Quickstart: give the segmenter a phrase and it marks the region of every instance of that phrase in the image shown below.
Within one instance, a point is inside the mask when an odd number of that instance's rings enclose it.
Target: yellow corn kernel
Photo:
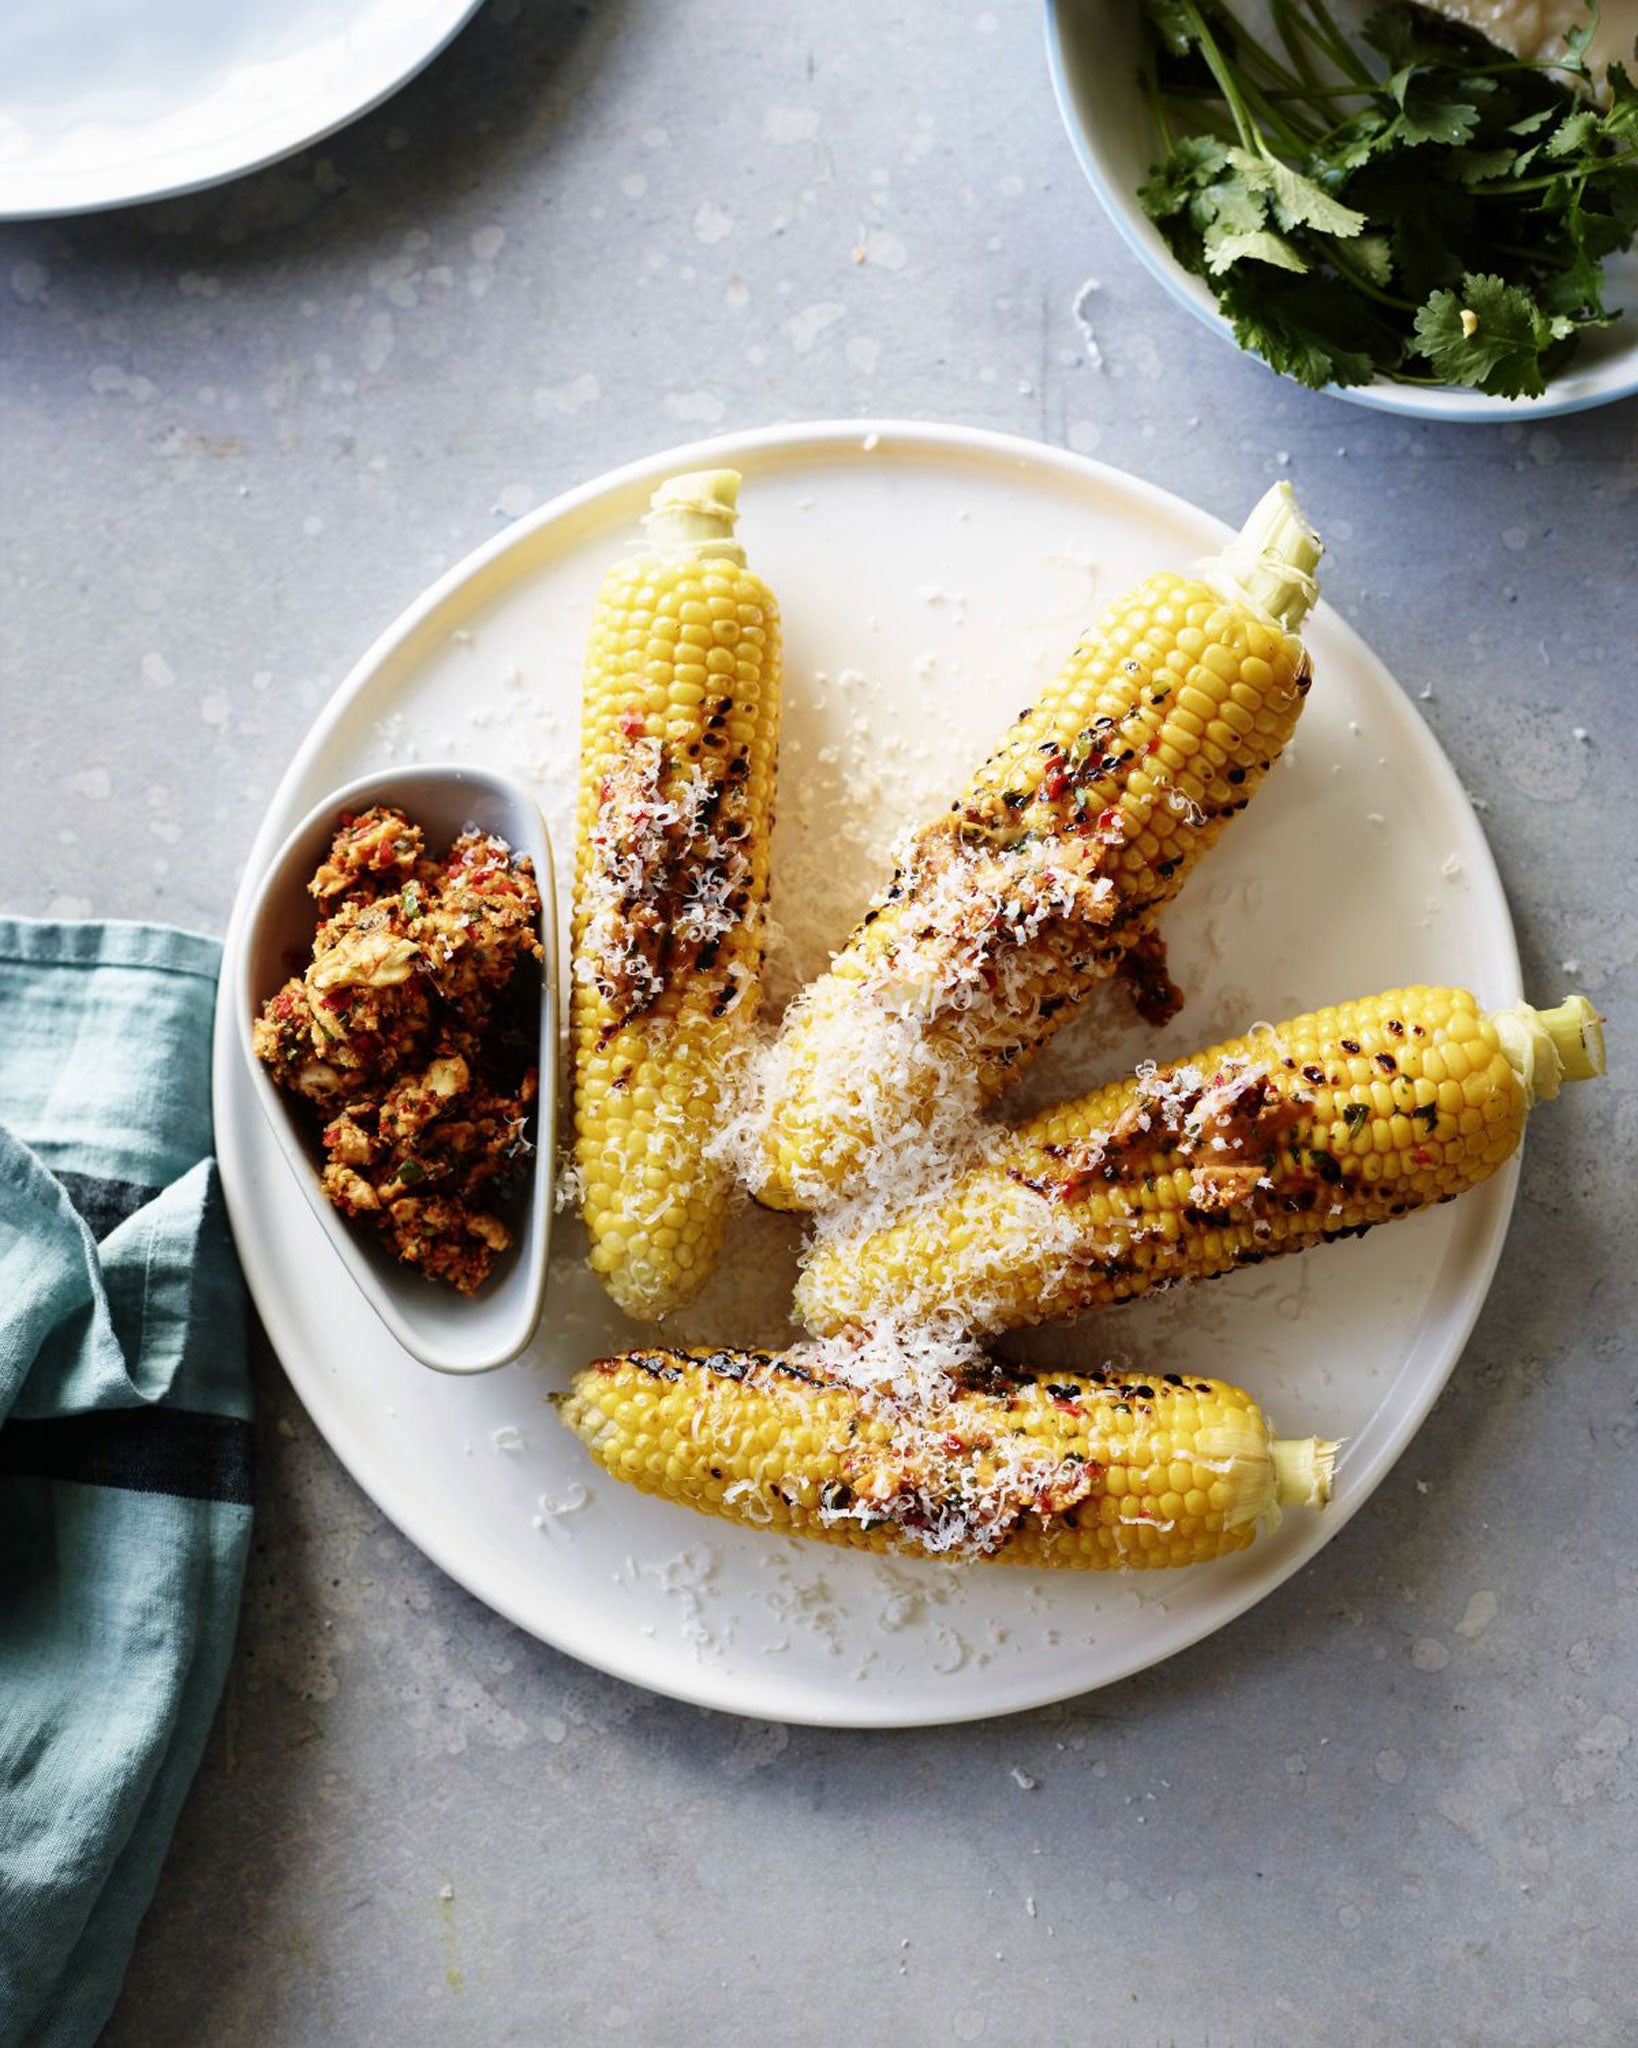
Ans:
[[[739,476],[722,471],[673,479],[654,494],[646,546],[611,568],[600,589],[584,673],[572,997],[575,1147],[593,1266],[617,1303],[631,1315],[657,1319],[694,1296],[710,1274],[726,1231],[728,1171],[704,1156],[721,1111],[728,1069],[745,1044],[758,1006],[779,716],[780,642],[777,604],[734,540]]]
[[[750,1176],[757,1198],[777,1208],[824,1208],[883,1164],[883,1140],[913,1133],[954,1096],[987,1101],[1050,1038],[1078,999],[1151,935],[1153,919],[1233,815],[1243,809],[1291,735],[1311,674],[1297,631],[1313,600],[1319,548],[1286,485],[1270,491],[1233,544],[1191,576],[1156,574],[1110,608],[945,813],[918,833],[902,865],[830,968],[791,1006],[769,1066],[758,1155]]]
[[[1226,1383],[1176,1375],[1101,1372],[991,1378],[984,1392],[951,1385],[947,1400],[925,1410],[837,1376],[822,1364],[760,1352],[647,1350],[598,1361],[577,1375],[558,1412],[604,1470],[648,1492],[716,1516],[881,1553],[926,1552],[1073,1569],[1185,1566],[1244,1549],[1284,1505],[1322,1506],[1328,1498],[1336,1446],[1316,1439],[1276,1440],[1251,1397]]]
[[[810,1329],[827,1333],[866,1323],[886,1309],[914,1319],[945,1313],[973,1331],[995,1331],[1109,1305],[1179,1279],[1202,1278],[1364,1229],[1467,1190],[1498,1169],[1517,1147],[1532,1102],[1604,1069],[1598,1016],[1581,996],[1539,1013],[1523,1005],[1487,1017],[1467,991],[1413,987],[1310,1014],[1047,1110],[1013,1131],[998,1154],[871,1234],[820,1233],[797,1288],[797,1312]],[[1470,1069],[1452,1112],[1443,1083],[1435,1093],[1420,1084],[1457,1047]],[[1389,1106],[1395,1095],[1422,1107],[1406,1116]],[[1339,1122],[1350,1143],[1334,1144]]]

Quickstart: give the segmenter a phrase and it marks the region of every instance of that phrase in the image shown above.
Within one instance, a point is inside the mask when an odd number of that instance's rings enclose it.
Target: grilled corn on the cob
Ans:
[[[1085,1569],[1189,1565],[1245,1548],[1283,1505],[1322,1505],[1328,1500],[1336,1446],[1316,1439],[1276,1440],[1251,1397],[1231,1385],[1178,1375],[1073,1373],[1019,1380],[993,1369],[984,1388],[951,1385],[946,1401],[928,1410],[800,1359],[759,1352],[651,1350],[600,1360],[577,1375],[558,1412],[607,1472],[648,1492],[726,1518],[875,1551],[990,1556],[1011,1564]]]
[[[1151,933],[1152,921],[1232,815],[1243,808],[1290,736],[1312,673],[1297,633],[1314,600],[1319,546],[1286,484],[1267,493],[1235,542],[1191,575],[1157,574],[1111,606],[945,814],[912,839],[892,880],[831,966],[793,1005],[768,1065],[749,1177],[760,1200],[780,1208],[824,1208],[873,1171],[892,1177],[891,1148],[953,1098],[987,1101],[1054,1031],[1076,1001]]]
[[[593,1265],[619,1306],[635,1316],[656,1319],[689,1299],[707,1279],[721,1246],[728,1206],[728,1171],[704,1156],[721,1107],[727,1065],[746,1038],[759,998],[779,710],[780,643],[777,604],[734,540],[739,475],[721,471],[674,478],[654,494],[645,547],[611,568],[599,593],[585,671],[572,1002],[576,1152]]]
[[[1411,988],[1328,1009],[1212,1048],[1191,1061],[1139,1074],[1037,1116],[1003,1137],[986,1161],[872,1234],[820,1237],[797,1289],[798,1314],[822,1333],[867,1321],[885,1305],[911,1318],[940,1310],[975,1330],[994,1331],[1105,1306],[1174,1280],[1204,1277],[1366,1228],[1474,1187],[1514,1152],[1533,1102],[1604,1068],[1599,1018],[1583,996],[1542,1012],[1524,1005],[1486,1015],[1465,990]]]

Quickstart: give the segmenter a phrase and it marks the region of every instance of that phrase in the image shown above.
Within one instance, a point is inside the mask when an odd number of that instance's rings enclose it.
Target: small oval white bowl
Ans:
[[[544,1295],[553,1203],[557,1078],[555,893],[550,842],[539,807],[519,785],[500,775],[466,766],[426,766],[378,773],[350,782],[313,808],[282,846],[250,902],[237,998],[239,1041],[269,1124],[316,1217],[359,1288],[403,1348],[424,1365],[446,1374],[478,1374],[506,1364],[526,1348],[539,1321]],[[542,902],[541,935],[545,958],[540,1016],[538,1142],[517,1242],[497,1274],[474,1296],[463,1296],[398,1263],[368,1232],[354,1227],[325,1199],[317,1171],[317,1146],[298,1118],[296,1100],[277,1089],[252,1047],[252,1024],[262,1005],[309,957],[317,916],[305,886],[324,855],[342,813],[362,811],[375,803],[396,805],[424,829],[429,847],[442,848],[469,825],[498,836],[533,860]]]
[[[1047,55],[1057,103],[1075,152],[1092,189],[1125,243],[1175,299],[1240,350],[1205,281],[1181,268],[1137,200],[1157,152],[1147,108],[1136,83],[1141,46],[1139,0],[1046,0]],[[1583,339],[1570,369],[1556,377],[1541,398],[1512,400],[1457,387],[1422,388],[1379,378],[1363,386],[1325,386],[1333,397],[1402,416],[1462,423],[1538,421],[1616,401],[1638,393],[1638,252],[1637,248],[1607,263],[1607,304],[1625,309],[1628,319]]]

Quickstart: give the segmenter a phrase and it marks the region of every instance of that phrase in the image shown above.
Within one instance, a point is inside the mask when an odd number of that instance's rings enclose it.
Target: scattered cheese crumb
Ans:
[[[1037,1780],[1020,1768],[1015,1766],[1010,1770],[1010,1775],[1019,1788],[1026,1791],[1037,1789]]]
[[[577,1482],[572,1484],[562,1499],[557,1500],[544,1493],[539,1496],[536,1511],[531,1524],[537,1529],[545,1529],[561,1517],[575,1513],[585,1508],[591,1497],[587,1487]]]

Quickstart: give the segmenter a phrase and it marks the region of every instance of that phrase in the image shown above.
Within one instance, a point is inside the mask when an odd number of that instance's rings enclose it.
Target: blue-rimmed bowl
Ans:
[[[1206,282],[1179,266],[1136,198],[1158,152],[1147,107],[1136,83],[1141,51],[1141,10],[1137,0],[1047,0],[1047,45],[1056,99],[1081,165],[1101,204],[1127,245],[1178,302],[1237,347]],[[1458,387],[1425,388],[1379,378],[1361,386],[1327,387],[1336,397],[1414,419],[1462,422],[1533,422],[1638,395],[1638,248],[1607,263],[1607,304],[1627,309],[1630,317],[1582,339],[1570,367],[1552,380],[1545,395],[1534,400],[1493,397]]]

